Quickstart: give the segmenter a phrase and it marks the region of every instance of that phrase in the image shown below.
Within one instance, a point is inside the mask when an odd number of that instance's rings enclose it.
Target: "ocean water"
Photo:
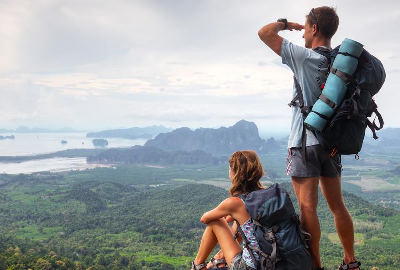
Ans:
[[[33,155],[49,153],[70,149],[93,149],[95,148],[92,142],[92,138],[86,138],[86,133],[0,133],[3,136],[15,135],[15,139],[10,139],[0,140],[0,156],[16,156]],[[146,139],[132,140],[117,138],[106,138],[109,144],[107,148],[126,147],[130,147],[136,145],[142,145],[147,141]],[[65,144],[61,143],[62,139],[68,142]]]
[[[86,138],[86,133],[0,133],[0,135],[5,136],[15,135],[15,139],[0,140],[0,156],[18,156],[35,155],[55,152],[70,149],[93,149],[95,148],[92,142],[92,138]],[[30,173],[44,171],[55,171],[78,170],[100,166],[105,166],[100,164],[86,164],[86,158],[53,158],[23,162],[21,163],[4,163],[0,162],[0,173],[16,174],[23,173]],[[130,147],[136,145],[143,145],[147,140],[145,139],[131,140],[119,138],[106,138],[109,144],[107,148],[113,148]],[[61,143],[62,139],[68,142],[65,144]]]
[[[98,164],[90,164],[86,163],[86,158],[82,157],[83,158],[54,158],[28,161],[20,163],[0,163],[0,173],[15,174],[31,174],[31,173],[47,171],[53,172],[57,172],[73,170],[81,170],[94,168],[99,167],[111,167],[110,165]]]

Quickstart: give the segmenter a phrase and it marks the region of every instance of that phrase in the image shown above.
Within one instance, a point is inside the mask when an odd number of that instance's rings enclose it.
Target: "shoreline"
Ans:
[[[0,174],[8,174],[12,175],[21,174],[30,174],[42,172],[52,172],[56,173],[77,170],[82,170],[100,168],[110,168],[115,166],[115,164],[89,163],[86,162],[86,157],[51,157],[53,158],[40,159],[25,161],[17,163],[6,163],[0,162]]]

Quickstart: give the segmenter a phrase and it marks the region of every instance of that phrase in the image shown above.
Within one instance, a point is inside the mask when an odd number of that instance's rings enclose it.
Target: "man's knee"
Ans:
[[[309,213],[316,214],[317,212],[317,204],[308,202],[299,202],[299,207],[300,211],[302,214]]]
[[[346,207],[343,201],[341,202],[343,203],[336,203],[332,205],[329,206],[332,213],[335,217],[340,218],[346,216],[350,216],[350,215],[347,208]]]
[[[348,212],[343,199],[343,197],[340,193],[340,196],[333,197],[331,196],[325,196],[328,205],[331,211],[334,215],[340,215],[347,214]]]

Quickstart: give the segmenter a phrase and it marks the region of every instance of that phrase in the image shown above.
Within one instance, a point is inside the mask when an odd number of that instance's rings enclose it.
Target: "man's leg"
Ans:
[[[292,181],[295,192],[299,203],[300,217],[304,230],[311,234],[310,246],[314,269],[321,267],[321,262],[319,250],[319,245],[321,234],[319,222],[317,214],[318,196],[318,191],[319,177],[312,177],[308,178],[302,177],[292,177]]]
[[[341,188],[341,176],[337,177],[321,177],[320,181],[321,185],[321,190],[327,201],[329,207],[334,216],[334,220],[336,229],[344,250],[344,262],[348,263],[352,262],[356,260],[354,254],[354,232],[352,219],[344,203]]]

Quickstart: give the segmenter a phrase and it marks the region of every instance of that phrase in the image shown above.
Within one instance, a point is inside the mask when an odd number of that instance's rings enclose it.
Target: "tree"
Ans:
[[[41,270],[50,270],[51,268],[51,263],[44,259],[40,258],[39,258],[36,263],[37,268]]]

